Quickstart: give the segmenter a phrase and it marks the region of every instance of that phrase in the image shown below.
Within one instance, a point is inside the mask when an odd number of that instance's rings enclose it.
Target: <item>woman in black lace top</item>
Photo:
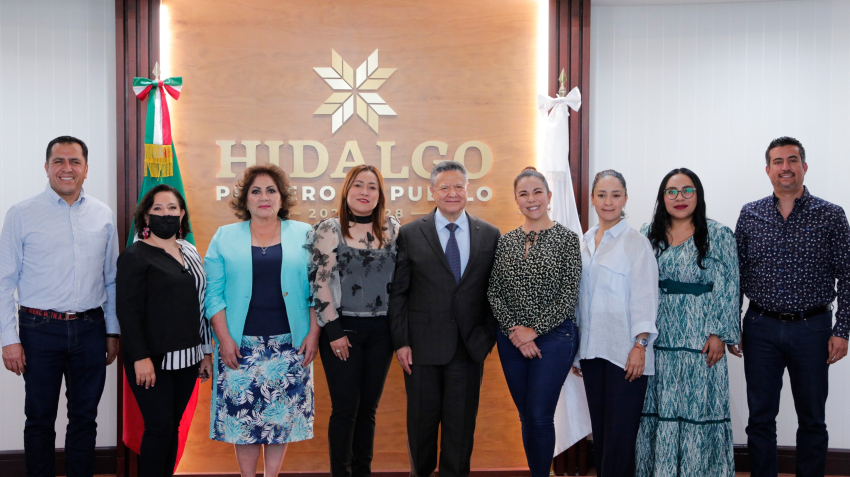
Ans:
[[[508,386],[519,413],[522,424],[523,442],[532,476],[548,476],[555,445],[554,415],[558,399],[578,347],[578,332],[575,315],[581,272],[580,242],[576,234],[548,217],[547,210],[552,196],[545,177],[533,168],[525,168],[514,181],[515,196],[519,212],[526,217],[523,226],[505,234],[500,238],[491,275],[488,297],[501,332],[497,333],[498,351]]]
[[[389,285],[392,281],[396,259],[396,239],[400,225],[395,217],[384,217],[384,203],[383,180],[378,170],[372,166],[363,165],[351,168],[344,182],[338,216],[324,220],[314,226],[307,240],[312,259],[309,271],[312,299],[322,331],[319,342],[321,360],[326,376],[332,405],[328,433],[331,475],[337,477],[370,475],[376,412],[393,355],[387,310],[389,299]]]

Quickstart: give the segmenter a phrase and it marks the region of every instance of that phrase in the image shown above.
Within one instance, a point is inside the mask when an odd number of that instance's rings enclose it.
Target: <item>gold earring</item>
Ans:
[[[519,215],[522,215],[520,208],[517,208],[516,212],[518,216]]]

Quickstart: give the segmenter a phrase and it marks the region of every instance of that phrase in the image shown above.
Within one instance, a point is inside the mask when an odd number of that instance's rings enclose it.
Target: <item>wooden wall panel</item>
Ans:
[[[184,76],[184,90],[179,102],[171,101],[175,139],[199,248],[203,252],[216,227],[234,220],[226,201],[215,201],[215,186],[233,186],[235,179],[216,179],[222,154],[216,140],[287,141],[279,150],[281,165],[287,172],[293,171],[291,140],[315,140],[323,144],[329,152],[329,171],[315,179],[293,179],[293,185],[340,188],[343,180],[330,178],[347,142],[356,140],[366,162],[380,166],[379,140],[396,143],[392,151],[393,171],[407,166],[411,179],[387,179],[387,186],[422,187],[424,196],[428,181],[414,175],[410,159],[415,148],[424,141],[441,141],[448,144],[448,159],[466,141],[484,141],[493,152],[494,168],[484,178],[470,181],[471,193],[483,185],[493,189],[493,199],[486,203],[475,200],[469,204],[469,211],[497,224],[505,232],[520,224],[512,194],[512,180],[522,168],[535,162],[535,49],[537,2],[530,0],[501,0],[498,5],[474,0],[418,3],[375,0],[364,2],[283,2],[263,0],[248,2],[209,1],[203,9],[188,0],[169,0],[163,4],[170,10],[173,48],[171,74]],[[355,115],[332,135],[330,117],[312,114],[334,92],[312,68],[330,66],[333,48],[355,69],[377,48],[381,67],[398,69],[377,92],[399,116],[381,118],[378,135]],[[402,223],[433,208],[433,202],[401,200],[387,204],[392,211],[403,210]],[[298,203],[296,219],[312,222],[308,209],[335,209],[339,200]],[[469,169],[474,172],[481,166],[477,150],[467,152]],[[257,148],[257,162],[267,161],[270,151],[264,144]],[[315,152],[307,149],[307,170],[315,168]],[[425,152],[425,163],[440,158],[433,147]],[[232,147],[233,156],[245,155],[245,146]],[[238,176],[244,164],[233,167]]]
[[[510,183],[518,171],[535,161],[534,38],[538,1],[518,0],[413,3],[384,1],[344,2],[210,1],[202,9],[189,0],[164,0],[171,13],[172,66],[166,73],[185,78],[180,102],[170,101],[175,139],[199,248],[203,254],[215,227],[234,221],[226,201],[215,201],[216,186],[232,186],[236,179],[218,179],[221,152],[215,141],[285,141],[279,152],[281,165],[288,173],[293,170],[292,140],[319,140],[329,152],[329,169],[319,178],[292,180],[297,187],[340,187],[342,180],[329,178],[348,142],[356,141],[367,164],[381,165],[379,142],[393,142],[392,171],[408,167],[409,179],[387,179],[387,187],[427,187],[428,181],[415,175],[410,163],[413,149],[424,141],[443,141],[449,146],[445,158],[452,158],[460,143],[483,140],[495,157],[491,173],[470,183],[470,196],[483,185],[495,192],[490,202],[472,201],[468,209],[501,227],[503,233],[519,225]],[[128,90],[132,75],[146,76],[159,55],[160,0],[116,0],[117,40],[119,46],[118,117],[125,120],[119,127],[119,228],[126,236],[141,177],[138,161],[144,113]],[[399,115],[381,118],[378,135],[355,115],[332,135],[330,117],[312,114],[333,91],[311,68],[331,66],[331,48],[355,69],[377,48],[381,68],[398,68],[378,92]],[[473,469],[525,468],[517,417],[495,351],[486,362]],[[582,93],[586,94],[588,83],[589,0],[553,0],[549,2],[550,94],[557,93],[557,73],[566,66],[572,84],[580,64]],[[408,469],[404,423],[405,402],[401,370],[394,364],[379,411],[375,470]],[[237,470],[231,447],[208,440],[209,387],[204,385],[187,449],[179,471],[198,475]],[[327,470],[326,426],[330,405],[321,365],[316,362],[316,439],[291,446],[284,471]],[[572,145],[571,162],[576,193],[586,195],[586,120],[577,124],[584,131]],[[433,202],[402,199],[387,204],[393,213],[401,209],[403,223],[432,209]],[[332,201],[299,202],[294,219],[312,222],[310,208],[318,214],[337,207],[338,197]],[[478,171],[482,160],[474,149],[465,156],[471,172]],[[425,169],[439,157],[433,147],[424,153]],[[576,42],[572,16],[581,15],[581,39]],[[269,161],[268,146],[257,147],[257,162]],[[317,156],[307,149],[306,170],[314,169]],[[245,156],[245,146],[232,147],[232,156]],[[583,224],[587,224],[584,201],[578,198]],[[245,164],[232,167],[238,177]]]
[[[292,140],[312,140],[321,142],[329,152],[328,171],[316,179],[294,179],[292,185],[341,188],[342,180],[330,178],[348,141],[356,141],[366,162],[380,167],[379,141],[395,142],[392,152],[393,172],[408,167],[410,179],[387,179],[387,188],[398,186],[427,188],[428,181],[415,175],[410,160],[415,147],[428,140],[448,143],[447,159],[466,141],[482,141],[491,148],[494,168],[483,178],[470,181],[470,196],[482,185],[493,189],[492,201],[471,201],[467,209],[507,231],[521,224],[512,195],[512,180],[522,168],[535,162],[536,98],[534,86],[537,2],[530,0],[471,1],[399,2],[376,0],[357,2],[284,2],[265,0],[246,2],[210,1],[202,8],[190,0],[166,0],[162,6],[169,9],[172,42],[170,75],[183,77],[184,87],[179,101],[170,101],[174,136],[198,247],[203,254],[216,227],[235,221],[226,201],[215,201],[215,186],[232,186],[237,179],[219,179],[221,153],[217,140],[287,142],[279,151],[281,167],[293,172]],[[380,68],[398,68],[377,92],[399,116],[381,117],[377,134],[355,115],[332,135],[330,117],[312,114],[334,92],[312,68],[331,66],[332,48],[355,69],[377,48]],[[511,400],[495,351],[487,360],[472,466],[479,469],[526,468],[517,412]],[[393,364],[378,414],[374,469],[409,469],[405,441],[405,396],[401,369]],[[209,441],[209,385],[204,386],[191,435],[179,472],[237,471],[231,445]],[[283,468],[288,471],[328,470],[326,429],[330,406],[324,375],[317,362],[315,439],[291,445]],[[392,212],[402,209],[402,223],[433,209],[434,202],[402,200],[387,203]],[[336,209],[338,201],[302,202],[299,197],[295,219],[313,223],[308,210]],[[474,150],[467,153],[467,164],[472,172],[480,170],[481,158]],[[270,150],[264,145],[257,147],[257,162],[268,162]],[[433,148],[425,152],[426,169],[438,156]],[[316,167],[315,153],[306,153],[308,171]],[[245,146],[234,146],[232,156],[245,156]],[[240,163],[232,169],[238,177],[245,166]]]

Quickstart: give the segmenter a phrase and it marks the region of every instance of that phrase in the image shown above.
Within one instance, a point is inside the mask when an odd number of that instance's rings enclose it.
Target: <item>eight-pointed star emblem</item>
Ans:
[[[315,111],[315,115],[332,115],[332,133],[336,132],[355,112],[355,102],[357,115],[377,133],[379,129],[379,116],[395,116],[396,114],[375,91],[395,72],[396,68],[378,68],[378,51],[377,49],[354,71],[342,58],[336,51],[332,49],[332,67],[314,67],[314,70],[336,91]]]

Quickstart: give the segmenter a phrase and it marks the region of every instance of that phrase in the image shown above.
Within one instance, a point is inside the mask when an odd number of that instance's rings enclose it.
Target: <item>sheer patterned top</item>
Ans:
[[[338,217],[326,219],[314,225],[308,237],[306,246],[312,255],[309,271],[311,291],[311,304],[316,310],[318,323],[328,334],[328,338],[333,341],[344,336],[345,332],[341,317],[348,317],[360,325],[369,327],[373,331],[379,329],[388,329],[389,325],[386,318],[389,298],[389,291],[394,272],[397,252],[396,243],[400,224],[395,217],[387,217],[383,227],[383,246],[369,231],[361,236],[351,229],[352,239],[343,236]],[[381,320],[363,320],[371,317],[383,317]]]

